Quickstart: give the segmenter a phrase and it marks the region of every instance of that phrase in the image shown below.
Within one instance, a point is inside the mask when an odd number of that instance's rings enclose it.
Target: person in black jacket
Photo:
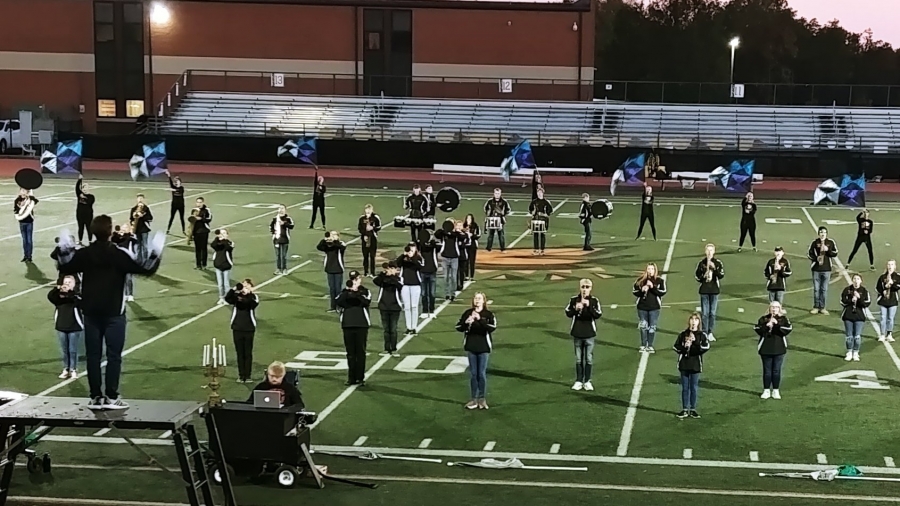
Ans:
[[[858,224],[857,236],[852,250],[848,258],[848,262],[846,268],[850,270],[850,265],[860,246],[864,244],[866,245],[870,266],[870,270],[875,271],[873,251],[871,240],[873,230],[874,222],[870,217],[869,209],[865,209],[857,215],[856,220]]]
[[[647,264],[644,272],[636,281],[633,286],[633,294],[637,299],[636,304],[639,321],[639,327],[641,342],[640,352],[655,353],[654,344],[656,331],[661,308],[661,299],[667,292],[665,280],[660,274],[656,264],[651,262]]]
[[[892,333],[898,306],[898,291],[900,291],[900,275],[896,271],[896,260],[889,260],[886,265],[886,269],[883,275],[879,277],[876,285],[877,297],[877,303],[881,308],[881,324],[879,342],[895,342]]]
[[[862,286],[862,277],[858,274],[853,274],[851,284],[844,289],[841,294],[841,301],[843,308],[841,316],[845,329],[845,342],[847,351],[845,361],[860,361],[860,354],[861,336],[867,317],[865,313],[870,304],[870,297],[866,288]]]
[[[467,235],[468,239],[466,270],[461,272],[464,281],[474,281],[478,248],[478,243],[481,234],[478,224],[476,223],[474,215],[470,213],[465,218],[463,222],[463,233]]]
[[[396,264],[399,268],[400,281],[402,286],[401,293],[403,307],[405,315],[406,334],[416,334],[419,316],[419,304],[421,297],[421,270],[424,266],[424,260],[419,253],[416,244],[411,242],[404,249],[404,253],[396,259]]]
[[[769,302],[777,301],[782,305],[784,302],[784,296],[786,289],[786,280],[792,273],[791,267],[787,258],[785,258],[783,248],[779,246],[774,249],[774,258],[770,259],[767,263],[764,270],[764,274],[766,278],[766,286]]]
[[[290,232],[294,227],[294,223],[291,217],[287,213],[287,209],[284,205],[280,205],[277,214],[270,223],[270,229],[276,254],[276,266],[275,275],[287,275],[288,252],[290,241]]]
[[[380,288],[377,301],[384,333],[384,352],[380,355],[397,355],[397,342],[399,318],[400,313],[403,309],[400,293],[404,285],[400,276],[400,269],[396,262],[383,263],[383,272],[374,278],[374,284]]]
[[[95,196],[91,194],[88,185],[83,182],[83,175],[79,173],[75,188],[76,198],[76,218],[78,229],[78,240],[80,244],[83,240],[84,232],[87,231],[88,243],[93,239],[90,230],[90,224],[93,218],[93,206],[95,202]]]
[[[172,195],[170,211],[170,217],[167,229],[167,235],[170,231],[176,214],[176,212],[179,216],[183,235],[185,235],[185,222],[184,218],[185,208],[185,200],[184,202],[185,189],[179,176],[173,178],[167,169],[166,173],[169,182]]]
[[[134,235],[132,230],[130,224],[126,223],[119,226],[115,226],[113,235],[110,240],[114,244],[127,251],[133,256],[136,257],[138,253],[138,240]],[[134,282],[132,274],[127,274],[125,281],[125,298],[126,302],[134,302]]]
[[[436,278],[438,267],[438,250],[439,246],[436,241],[433,234],[426,230],[420,237],[424,240],[419,243],[419,250],[423,259],[423,266],[420,271],[421,277],[422,309],[423,315],[433,315],[435,311],[436,283]]]
[[[348,365],[348,379],[345,385],[365,385],[366,357],[367,338],[370,325],[369,309],[371,302],[371,295],[368,289],[362,285],[362,277],[358,271],[351,271],[346,286],[336,299],[337,306],[342,309],[340,318]]]
[[[808,258],[811,262],[811,268],[813,280],[813,307],[810,311],[811,314],[819,314],[828,315],[829,313],[826,308],[828,290],[833,260],[838,254],[838,249],[834,240],[828,238],[828,232],[826,227],[822,226],[818,230],[818,238],[810,244],[807,254]]]
[[[471,237],[465,230],[462,222],[460,221],[458,226],[459,238],[459,253],[457,274],[455,291],[462,291],[464,286],[466,273],[468,272],[468,266],[469,250],[471,243]]]
[[[592,230],[591,226],[592,220],[592,214],[590,196],[588,193],[583,193],[579,211],[579,219],[584,229],[584,242],[583,251],[594,251],[591,245],[592,239]]]
[[[325,195],[326,193],[325,178],[316,174],[314,185],[313,198],[313,205],[311,221],[309,228],[313,230],[316,217],[317,211],[321,212],[322,229],[325,230],[326,226],[325,219]]]
[[[407,210],[409,218],[417,220],[423,220],[429,210],[429,201],[421,192],[420,186],[417,184],[413,186],[411,194],[407,196],[404,202],[404,208]],[[420,233],[424,228],[424,224],[418,224],[414,222],[409,225],[412,242],[418,242]]]
[[[231,327],[236,351],[239,376],[238,383],[247,383],[251,381],[253,364],[253,344],[257,326],[255,311],[259,304],[259,297],[254,291],[254,285],[251,279],[245,279],[228,292],[225,296],[225,302],[233,306],[231,321]]]
[[[748,192],[742,201],[741,206],[740,236],[739,243],[738,252],[741,252],[748,232],[754,252],[757,251],[756,242],[756,224],[755,215],[757,211],[757,205],[754,200],[754,196],[752,192]]]
[[[64,252],[60,262],[60,270],[64,275],[82,273],[82,307],[85,319],[85,347],[87,358],[87,369],[91,400],[88,409],[123,409],[129,407],[119,396],[119,384],[122,362],[122,354],[126,338],[125,296],[124,285],[128,274],[151,275],[159,268],[161,251],[152,250],[145,261],[138,259],[132,251],[124,249],[110,242],[113,230],[112,219],[104,214],[94,218],[91,224],[91,232],[96,238],[90,245],[76,251]],[[101,360],[104,353],[104,346],[107,360],[104,397]]]
[[[211,244],[214,254],[213,263],[216,274],[219,299],[219,304],[225,304],[225,297],[231,287],[230,274],[234,264],[233,258],[234,244],[230,239],[227,230],[223,228],[215,230],[215,237]]]
[[[360,235],[362,248],[364,276],[371,277],[375,276],[375,261],[378,245],[378,234],[382,227],[380,217],[374,213],[374,208],[371,204],[367,204],[364,208],[364,214],[359,217],[358,224],[358,231]]]
[[[462,223],[454,221],[451,217],[445,220],[445,228],[452,230],[448,233],[443,227],[435,232],[435,237],[442,242],[439,253],[443,269],[445,288],[445,300],[450,301],[454,301],[457,287],[460,249],[464,243],[464,239],[462,235]]]
[[[639,228],[635,240],[641,237],[641,236],[645,222],[649,221],[654,240],[657,240],[655,225],[654,207],[653,207],[655,198],[653,195],[653,191],[651,186],[645,184],[641,202],[641,215]]]
[[[424,225],[424,230],[428,230],[434,232],[436,228],[435,218],[437,209],[436,196],[433,191],[433,188],[431,184],[425,186],[424,194],[427,203],[424,218],[431,220]],[[423,240],[420,234],[419,243]]]
[[[149,236],[151,229],[150,224],[153,220],[153,216],[150,208],[145,202],[145,198],[143,194],[136,195],[136,204],[131,210],[130,214],[131,218],[130,222],[132,230],[137,240],[137,250],[138,258],[142,260],[146,259],[149,249]]]
[[[464,333],[464,350],[468,353],[470,376],[470,401],[465,405],[465,409],[489,409],[486,400],[486,375],[489,357],[492,350],[493,333],[497,327],[496,317],[487,307],[487,298],[483,292],[477,292],[473,297],[472,306],[462,314],[456,326],[457,331]]]
[[[699,290],[701,306],[702,326],[709,341],[713,342],[716,340],[713,334],[716,321],[718,298],[720,291],[720,280],[725,277],[724,265],[715,255],[716,249],[714,244],[707,244],[705,250],[706,256],[699,262],[695,272],[695,278],[700,284]]]
[[[689,317],[687,329],[679,334],[673,347],[674,351],[678,354],[678,368],[681,380],[682,411],[676,416],[680,419],[689,418],[700,418],[697,408],[697,402],[699,394],[699,382],[703,367],[703,355],[710,349],[710,342],[701,326],[701,316],[695,312]]]
[[[80,309],[81,297],[77,292],[75,277],[71,275],[66,275],[58,286],[53,288],[48,294],[48,299],[55,307],[54,320],[61,352],[63,367],[58,379],[77,379],[78,357],[79,346],[84,336],[84,319]]]
[[[502,198],[502,190],[496,187],[493,191],[493,197],[486,202],[483,207],[486,217],[486,228],[488,235],[486,251],[490,252],[492,250],[495,232],[498,238],[501,252],[505,251],[506,247],[504,227],[506,223],[506,218],[511,212],[511,208],[507,200]]]
[[[600,301],[591,294],[592,284],[591,279],[580,279],[580,293],[571,298],[565,310],[566,316],[571,319],[570,333],[574,340],[576,371],[576,380],[571,389],[578,391],[582,389],[593,392],[594,388],[591,382],[592,375],[593,355],[596,333],[596,320],[603,316]]]
[[[23,259],[20,261],[28,263],[32,262],[35,207],[40,201],[33,196],[33,192],[25,189],[20,189],[18,195],[14,201],[14,206],[13,210],[15,218],[18,222],[23,246]]]
[[[754,329],[759,337],[757,348],[762,361],[763,369],[763,385],[764,389],[761,398],[766,399],[773,398],[777,400],[781,400],[780,389],[782,368],[787,349],[787,337],[792,330],[792,325],[788,319],[783,313],[781,303],[777,301],[771,301],[767,313],[759,318]]]
[[[340,234],[336,231],[326,232],[324,239],[320,240],[317,246],[318,250],[325,253],[324,268],[326,274],[329,291],[330,307],[329,311],[334,313],[337,309],[336,301],[341,292],[341,288],[343,281],[344,264],[343,259],[346,248],[346,244],[340,240]]]
[[[203,197],[197,197],[195,203],[195,209],[197,209],[197,214],[192,231],[195,253],[196,269],[203,270],[207,269],[210,227],[212,216],[210,209],[206,205]]]
[[[536,191],[537,198],[530,203],[528,211],[533,221],[543,222],[543,231],[532,226],[532,230],[534,250],[533,255],[544,255],[546,243],[546,236],[549,230],[549,224],[550,216],[553,211],[553,207],[549,201],[544,198],[544,193],[543,189],[539,187]]]
[[[269,365],[266,372],[266,376],[263,381],[254,387],[253,391],[275,391],[279,392],[280,398],[280,405],[285,408],[303,409],[305,406],[302,399],[302,395],[295,385],[285,381],[286,371],[285,365],[281,362],[276,361]],[[255,394],[251,393],[247,403],[253,403]]]

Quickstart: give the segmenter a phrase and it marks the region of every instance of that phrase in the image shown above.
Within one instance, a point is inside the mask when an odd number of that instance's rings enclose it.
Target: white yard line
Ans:
[[[617,451],[618,456],[623,457],[627,455],[641,394],[650,354],[648,353],[641,353],[640,360],[624,422]],[[683,203],[679,208],[672,235],[662,270],[663,273],[661,277],[666,281],[671,264],[677,239],[685,208]]]
[[[360,436],[353,444],[353,446],[362,446],[368,440],[368,436]]]
[[[900,358],[890,343],[886,341],[882,343],[896,368],[900,371]],[[864,312],[869,322],[874,329],[877,335],[881,335],[881,330],[880,325],[873,315],[869,308],[866,308]],[[851,277],[840,260],[836,257],[832,260],[848,284],[852,283]],[[817,223],[812,217],[806,207],[803,207],[802,210],[814,230],[818,232],[818,227]]]
[[[511,249],[523,239],[529,235],[531,235],[531,230],[526,230],[517,238],[511,243],[506,248]],[[553,214],[566,203],[568,202],[568,199],[564,199],[558,204],[553,208]],[[519,216],[529,216],[527,215],[516,215]]]

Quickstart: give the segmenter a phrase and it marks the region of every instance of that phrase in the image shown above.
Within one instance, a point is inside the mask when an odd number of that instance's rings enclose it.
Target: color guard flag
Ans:
[[[721,166],[714,169],[709,178],[726,189],[725,190],[745,193],[751,191],[755,161],[751,160],[747,161],[733,161],[727,170]]]
[[[305,136],[297,139],[290,139],[283,145],[278,148],[277,153],[279,157],[292,157],[304,163],[312,165],[317,165],[317,137]]]
[[[47,150],[42,153],[40,161],[42,172],[47,173],[60,174],[67,173],[78,174],[82,172],[82,158],[83,143],[82,139],[58,142],[55,152]]]
[[[841,177],[833,178],[822,182],[814,192],[813,201],[814,205],[827,204],[844,205],[852,207],[861,207],[865,206],[865,186],[866,184],[865,175],[855,178],[848,174],[846,174]]]
[[[610,193],[614,196],[617,187],[619,183],[628,184],[644,184],[646,173],[645,169],[646,155],[647,154],[643,153],[629,158],[614,172],[611,182],[610,189]]]

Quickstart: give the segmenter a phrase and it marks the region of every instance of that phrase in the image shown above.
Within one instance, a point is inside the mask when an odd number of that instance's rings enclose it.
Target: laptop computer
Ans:
[[[275,409],[280,409],[282,406],[280,401],[281,399],[280,391],[262,391],[258,390],[254,392],[253,400],[254,400],[254,408]]]

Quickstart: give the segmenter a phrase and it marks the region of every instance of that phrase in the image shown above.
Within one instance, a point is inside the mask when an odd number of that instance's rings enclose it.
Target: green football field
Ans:
[[[292,490],[237,481],[239,505],[307,504],[442,505],[451,503],[543,505],[552,503],[591,504],[809,505],[826,503],[900,502],[900,483],[860,481],[815,482],[759,477],[760,472],[808,471],[845,464],[861,466],[867,476],[899,477],[900,437],[896,427],[900,361],[892,345],[875,341],[878,310],[865,330],[860,362],[845,362],[838,293],[849,281],[847,271],[834,272],[829,297],[830,316],[810,315],[811,284],[805,252],[819,225],[828,225],[844,266],[856,236],[855,209],[810,207],[802,201],[761,201],[757,217],[760,252],[736,252],[740,208],[724,194],[698,200],[657,195],[657,240],[634,238],[640,210],[633,195],[617,196],[612,218],[594,224],[594,252],[582,252],[577,196],[548,195],[555,208],[545,257],[531,256],[531,234],[525,234],[527,199],[522,190],[507,192],[515,213],[506,229],[511,251],[488,254],[482,237],[477,276],[453,304],[443,303],[443,282],[438,283],[438,316],[420,321],[420,334],[402,340],[400,358],[380,357],[382,334],[376,309],[369,334],[368,387],[348,389],[339,321],[328,309],[321,256],[314,248],[324,232],[307,229],[311,203],[308,187],[189,184],[187,202],[202,193],[214,214],[213,227],[227,227],[236,244],[233,280],[250,277],[261,287],[254,366],[261,372],[274,359],[302,371],[301,389],[308,408],[320,414],[312,442],[330,473],[380,484],[376,491],[332,483],[317,491],[307,481]],[[122,389],[125,399],[205,400],[200,349],[214,337],[230,345],[229,308],[216,306],[214,273],[194,270],[193,248],[173,234],[157,276],[136,280],[135,301],[128,306],[129,328]],[[57,378],[61,367],[47,294],[56,274],[49,254],[60,229],[74,229],[74,182],[50,180],[38,192],[35,264],[24,265],[15,220],[0,221],[0,307],[5,333],[0,345],[0,389],[39,395],[86,397],[87,379],[65,382]],[[64,504],[63,498],[95,499],[96,503],[186,503],[180,476],[162,471],[109,431],[55,430],[37,448],[53,455],[53,479],[38,479],[18,470],[11,490],[21,503]],[[726,269],[715,341],[706,357],[699,402],[702,420],[677,420],[681,393],[671,344],[699,303],[693,272],[707,242],[716,243]],[[794,327],[784,371],[781,401],[760,399],[761,373],[753,324],[766,308],[763,267],[777,245],[784,246],[794,269],[785,303]],[[468,381],[461,336],[453,327],[475,291],[485,291],[499,322],[488,371],[488,411],[467,411]],[[372,203],[385,224],[379,257],[395,258],[408,239],[408,231],[390,226],[406,192],[371,189],[342,189],[328,197],[328,224],[350,242],[364,204]],[[563,308],[583,277],[592,278],[603,308],[594,355],[594,392],[572,392],[574,353]],[[631,284],[649,260],[666,271],[668,284],[654,355],[641,354]],[[155,215],[154,230],[166,229],[169,193],[163,183],[96,182],[97,210],[123,221],[137,191],[145,193]],[[283,202],[296,221],[288,276],[276,276],[268,225],[275,207]],[[873,203],[875,261],[879,271],[893,253],[900,220],[898,204]],[[147,452],[171,470],[178,469],[168,433],[134,433]],[[490,470],[446,466],[490,458],[519,458],[525,465],[588,469]],[[383,455],[439,459],[441,463],[358,459],[322,454],[369,450]],[[487,190],[465,191],[457,219],[470,211],[480,218]],[[250,391],[230,368],[221,391],[226,398],[244,400]],[[864,267],[864,284],[873,288],[878,272],[869,272],[864,249],[853,267]],[[348,247],[347,268],[362,267],[358,240]],[[9,179],[1,184],[10,209],[15,188]]]

